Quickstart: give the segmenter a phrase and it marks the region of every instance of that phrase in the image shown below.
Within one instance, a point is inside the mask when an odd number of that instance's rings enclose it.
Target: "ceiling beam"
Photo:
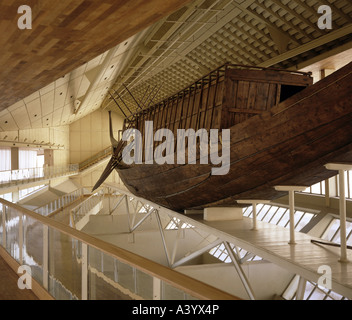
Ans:
[[[311,50],[328,43],[332,41],[336,40],[352,33],[352,24],[351,24],[334,31],[332,31],[327,34],[309,42],[298,47],[288,51],[273,58],[265,61],[257,66],[264,67],[269,67],[286,60],[290,59],[303,53]]]

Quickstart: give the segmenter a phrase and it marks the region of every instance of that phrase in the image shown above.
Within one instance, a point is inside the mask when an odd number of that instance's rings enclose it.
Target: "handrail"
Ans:
[[[64,207],[75,200],[80,197],[84,194],[84,188],[80,188],[70,193],[64,195],[59,198],[52,201],[44,205],[33,210],[33,211],[42,215],[47,216],[53,212],[54,212],[60,208]]]
[[[100,189],[100,190],[91,195],[86,199],[70,210],[70,226],[74,228],[76,228],[77,223],[95,207],[104,197],[105,193],[104,189]],[[98,201],[96,201],[96,197],[98,197]]]
[[[96,163],[96,161],[99,161],[104,159],[112,155],[112,150],[111,146],[108,147],[95,154],[91,157],[79,163],[79,170],[81,171],[87,168]]]
[[[239,300],[239,298],[188,276],[166,267],[155,262],[123,249],[115,246],[112,244],[91,236],[80,231],[74,229],[62,223],[41,215],[0,198],[0,203],[5,206],[13,209],[21,214],[31,218],[44,225],[44,226],[52,228],[79,241],[86,246],[94,248],[153,277],[165,282],[182,291],[196,298],[208,300]]]
[[[67,174],[73,174],[78,172],[78,165],[69,165],[67,166],[57,166],[47,167],[27,168],[23,169],[13,170],[0,171],[0,185],[16,184],[15,185],[26,183],[24,182],[28,181],[38,181],[46,179],[49,179]]]

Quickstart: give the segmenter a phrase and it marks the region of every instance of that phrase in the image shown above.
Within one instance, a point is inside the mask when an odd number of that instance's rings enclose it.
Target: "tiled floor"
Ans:
[[[0,256],[0,300],[39,300],[30,290],[26,289],[22,290],[18,288],[17,283],[18,279],[18,275],[12,270],[4,260]]]

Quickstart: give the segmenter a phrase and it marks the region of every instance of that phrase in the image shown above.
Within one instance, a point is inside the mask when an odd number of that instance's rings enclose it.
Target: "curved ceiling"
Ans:
[[[66,125],[79,119],[99,108],[116,112],[122,115],[136,110],[136,102],[145,107],[168,97],[226,62],[256,66],[300,69],[329,56],[352,48],[352,3],[348,0],[195,0],[190,2],[185,0],[161,1],[169,3],[169,7],[153,8],[158,14],[147,13],[140,9],[137,13],[146,15],[141,24],[133,20],[136,14],[130,7],[120,9],[121,19],[119,23],[109,24],[110,15],[97,14],[105,7],[110,9],[114,1],[99,1],[96,19],[105,24],[105,29],[98,29],[94,37],[87,36],[79,43],[82,49],[79,54],[67,57],[62,53],[67,62],[67,68],[60,68],[63,64],[42,53],[24,51],[27,55],[25,60],[18,55],[6,54],[13,47],[6,43],[5,57],[1,59],[18,59],[15,68],[20,68],[22,61],[29,61],[32,54],[38,61],[38,54],[46,61],[47,71],[34,72],[32,81],[30,75],[12,74],[4,67],[0,73],[1,87],[3,92],[2,107],[11,93],[16,101],[0,112],[0,131],[5,131]],[[332,11],[332,29],[319,29],[318,20],[322,15],[317,12],[320,5],[328,5]],[[112,31],[116,35],[117,30],[121,30],[121,38],[114,39],[117,44],[114,48],[110,39]],[[136,24],[133,34],[130,27],[123,33],[123,26],[127,23]],[[4,86],[7,79],[18,82],[18,87]],[[46,45],[51,44],[54,51],[54,34],[50,35]],[[76,0],[75,4],[85,8],[83,4],[90,1]],[[46,83],[35,91],[32,83]],[[23,89],[22,97],[16,100],[18,89]],[[143,5],[145,1],[129,1],[129,3]],[[107,51],[97,54],[99,48],[106,48]],[[40,74],[44,77],[42,81],[36,82]],[[165,15],[167,11],[171,12],[172,4],[174,9],[173,13]],[[147,21],[157,21],[148,27]],[[75,21],[79,21],[83,16],[78,15]],[[72,72],[73,66],[80,66]],[[189,3],[183,7],[179,5]],[[9,40],[9,36],[2,37]],[[160,12],[164,13],[163,19]]]
[[[136,103],[124,86],[129,89],[135,99],[140,102],[155,95],[153,102],[158,102],[177,92],[206,74],[227,62],[248,65],[300,69],[306,66],[308,61],[327,52],[343,50],[352,47],[352,5],[350,1],[302,0],[241,0],[234,1],[228,0],[196,0],[155,24],[144,36],[143,42],[135,51],[122,71],[112,89],[115,98],[124,112],[129,113],[120,98],[121,97],[129,108],[135,111]],[[318,13],[318,8],[322,5],[329,5],[332,11],[332,29],[319,29],[318,20],[323,15]],[[103,107],[122,113],[120,109],[110,97],[106,97]]]

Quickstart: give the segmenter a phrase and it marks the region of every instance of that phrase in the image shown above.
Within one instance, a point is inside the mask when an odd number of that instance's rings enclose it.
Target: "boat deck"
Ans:
[[[289,229],[264,222],[258,221],[257,224],[258,230],[252,231],[252,218],[243,218],[243,220],[223,221],[218,221],[212,222],[206,221],[200,216],[194,216],[196,221],[200,223],[206,228],[210,227],[213,234],[217,235],[221,238],[280,266],[301,276],[307,280],[317,283],[319,278],[324,274],[318,272],[318,268],[322,266],[330,266],[332,273],[332,290],[352,300],[352,251],[348,250],[348,258],[349,262],[339,262],[340,254],[340,248],[323,245],[313,244],[311,240],[316,238],[300,232],[295,232],[296,245],[287,244],[290,238],[290,233]]]

